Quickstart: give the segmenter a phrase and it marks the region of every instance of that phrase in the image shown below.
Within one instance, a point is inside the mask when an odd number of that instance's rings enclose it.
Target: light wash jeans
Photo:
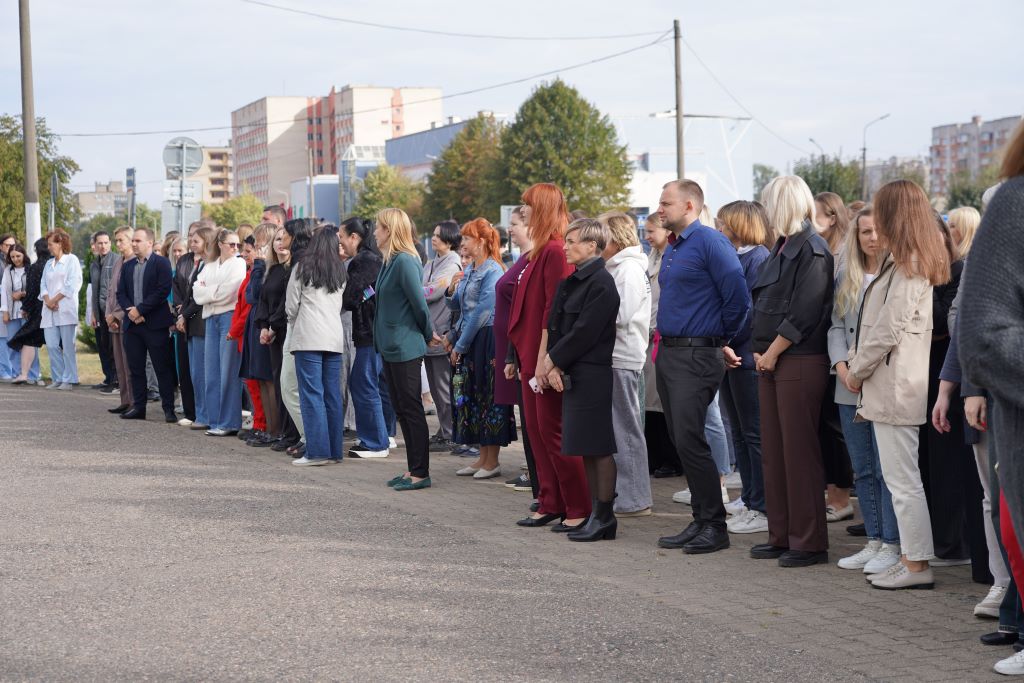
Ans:
[[[642,407],[640,400],[639,386],[642,370],[618,369],[612,368],[612,423],[616,444],[616,452],[614,456],[617,472],[614,512],[633,512],[651,507],[652,497],[646,442],[641,421]]]
[[[12,378],[20,375],[21,369],[21,356],[23,349],[28,348],[34,355],[34,359],[28,377],[30,381],[35,382],[40,378],[39,356],[38,349],[31,347],[25,347],[21,350],[16,350],[11,348],[6,345],[6,341],[17,333],[25,323],[25,319],[19,317],[10,321],[7,325],[8,337],[4,339],[0,339],[0,356],[4,350],[9,351],[9,360]]]
[[[720,476],[726,476],[732,472],[729,443],[719,404],[719,395],[716,391],[714,398],[708,407],[705,429],[705,437],[711,450],[712,457]]]
[[[10,336],[4,335],[0,337],[0,378],[9,379],[16,377],[20,372],[20,353],[18,353],[17,370],[13,369],[16,367],[12,363],[12,355],[6,352],[13,351],[6,345]],[[8,334],[13,335],[15,330],[12,329],[14,320],[7,324]]]
[[[191,336],[187,340],[188,350],[190,375],[194,391],[195,415],[195,424],[210,426],[206,403],[206,374],[205,351],[205,337]]]
[[[75,347],[75,341],[77,324],[50,327],[43,330],[51,367],[51,376],[55,384],[78,384],[79,380],[78,376],[77,359]]]
[[[884,479],[892,495],[892,502],[898,526],[902,551],[910,561],[924,561],[934,559],[935,555],[930,517],[918,462],[919,429],[917,425],[903,426],[873,422],[872,427]]]
[[[285,407],[292,419],[300,436],[300,441],[305,442],[305,434],[304,423],[302,418],[295,358],[291,352],[286,350],[282,356],[282,365],[280,381],[282,398]]]
[[[241,357],[236,340],[226,340],[234,311],[230,311],[212,316],[206,320],[204,344],[205,367],[206,409],[211,428],[235,431],[240,430],[242,420],[241,413],[242,385],[239,373]]]
[[[900,540],[899,531],[891,494],[883,477],[879,454],[872,431],[872,424],[866,421],[855,422],[856,407],[852,405],[838,404],[841,425],[853,468],[855,488],[868,539],[880,540],[888,544],[899,544]]]

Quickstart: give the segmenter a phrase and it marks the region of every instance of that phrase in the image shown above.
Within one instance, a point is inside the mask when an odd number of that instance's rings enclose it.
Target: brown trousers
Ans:
[[[828,549],[824,493],[824,469],[818,431],[821,409],[829,372],[829,361],[826,355],[796,355],[784,354],[779,358],[774,372],[761,375],[759,381],[762,453],[769,534],[769,544],[794,550],[816,552]]]
[[[111,343],[118,382],[119,386],[121,405],[133,406],[133,401],[130,376],[128,369],[127,356],[124,348],[122,332],[110,330]]]

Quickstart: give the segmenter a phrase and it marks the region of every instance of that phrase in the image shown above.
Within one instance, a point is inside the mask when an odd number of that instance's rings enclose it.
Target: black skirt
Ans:
[[[40,327],[41,323],[41,314],[37,314],[30,317],[15,334],[7,340],[7,344],[12,350],[19,351],[24,346],[39,348],[45,344],[45,340],[43,331]]]
[[[611,367],[577,362],[566,373],[570,378],[571,388],[562,393],[562,455],[581,456],[611,455],[617,450],[612,423],[612,394],[613,376]]]

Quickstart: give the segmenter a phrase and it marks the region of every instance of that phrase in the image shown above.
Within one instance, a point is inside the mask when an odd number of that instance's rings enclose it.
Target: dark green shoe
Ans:
[[[404,481],[409,481],[405,475],[401,474],[393,478],[387,482],[387,487],[394,487],[398,484]]]
[[[403,491],[423,489],[431,487],[431,479],[428,477],[416,482],[415,482],[410,479],[406,479],[396,484],[392,488],[396,491]]]

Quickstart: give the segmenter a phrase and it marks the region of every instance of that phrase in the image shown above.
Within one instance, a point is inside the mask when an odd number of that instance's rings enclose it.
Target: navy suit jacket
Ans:
[[[123,264],[117,291],[118,302],[126,312],[131,307],[136,307],[145,320],[143,326],[148,329],[166,329],[174,325],[174,318],[170,310],[168,300],[172,286],[172,273],[169,261],[153,252],[149,258],[143,277],[142,298],[140,302],[135,302],[134,272],[138,264],[137,258],[132,257]],[[134,325],[126,314],[124,320],[126,330]]]

